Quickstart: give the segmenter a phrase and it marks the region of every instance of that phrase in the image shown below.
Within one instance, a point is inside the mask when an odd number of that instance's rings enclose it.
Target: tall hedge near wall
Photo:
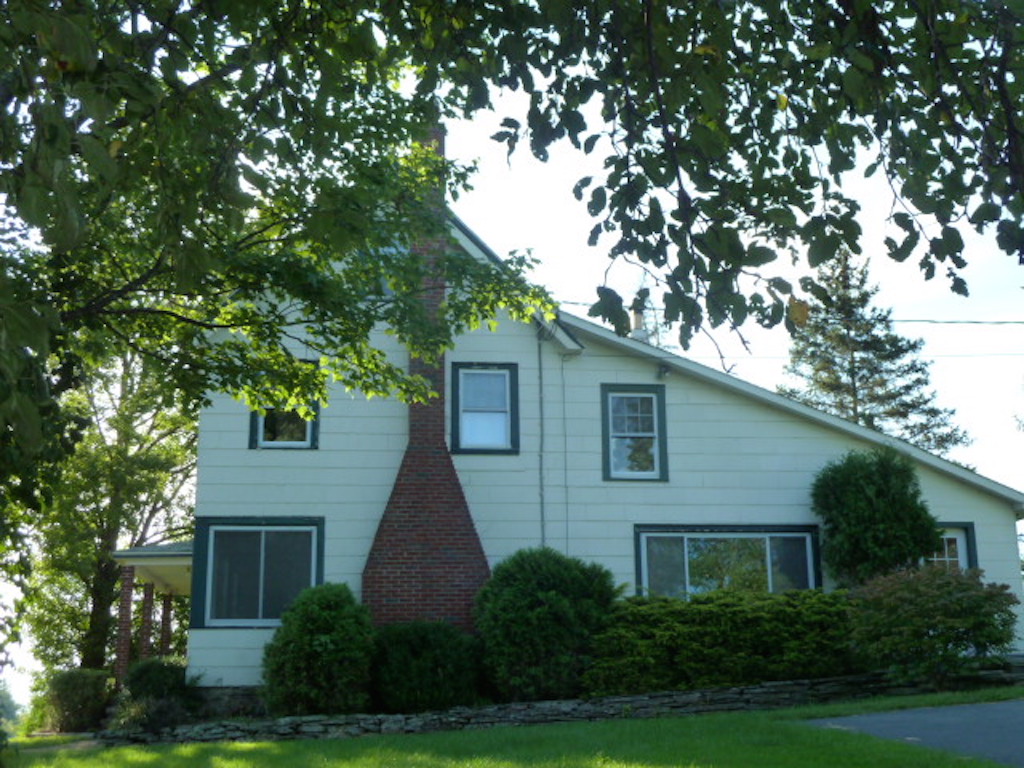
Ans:
[[[691,598],[687,601],[663,598],[633,598],[616,604],[608,627],[595,638],[592,663],[584,678],[588,695],[621,695],[664,690],[682,690],[727,685],[742,685],[768,681],[827,677],[862,672],[848,641],[850,632],[849,603],[845,594],[811,590],[774,594],[721,591]]]

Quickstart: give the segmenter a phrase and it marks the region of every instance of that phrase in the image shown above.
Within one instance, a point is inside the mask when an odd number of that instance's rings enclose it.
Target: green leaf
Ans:
[[[777,257],[776,252],[772,249],[765,246],[755,245],[751,245],[747,250],[743,265],[751,267],[758,267],[773,262]]]
[[[583,191],[594,181],[592,176],[582,177],[579,181],[577,181],[573,188],[573,194],[576,200],[582,200],[583,196]]]
[[[996,221],[1002,216],[1002,207],[994,202],[984,202],[979,205],[970,216],[970,222],[977,227],[983,227],[985,224]]]
[[[111,155],[107,145],[95,136],[91,134],[85,133],[78,136],[79,147],[92,172],[108,183],[114,180],[118,173],[118,164]]]

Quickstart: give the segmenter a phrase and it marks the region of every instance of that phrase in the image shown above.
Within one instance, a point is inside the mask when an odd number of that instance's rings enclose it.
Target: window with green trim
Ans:
[[[206,626],[242,626],[277,625],[283,611],[302,590],[317,582],[318,528],[313,525],[280,525],[266,526],[219,524],[208,527],[208,561],[206,565]]]
[[[452,368],[451,448],[454,453],[519,453],[518,381],[516,364],[491,364],[453,363]]]
[[[665,391],[663,385],[602,385],[603,459],[603,471],[605,480],[668,480],[665,420]]]
[[[283,409],[268,408],[264,414],[253,412],[250,419],[250,429],[249,448],[314,449],[318,447],[319,429],[319,407],[313,406],[314,417],[307,420],[296,411]]]
[[[643,593],[675,597],[681,597],[724,589],[729,590],[779,593],[797,589],[814,588],[818,583],[814,529],[782,526],[751,529],[734,526],[722,526],[713,528],[642,529],[638,531],[638,574]]]

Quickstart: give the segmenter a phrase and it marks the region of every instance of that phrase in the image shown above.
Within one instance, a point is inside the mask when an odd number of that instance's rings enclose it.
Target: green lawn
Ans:
[[[905,704],[953,703],[1024,696],[1024,690],[1012,689],[970,697],[895,699],[777,712],[733,713],[649,720],[578,723],[404,736],[382,736],[340,741],[309,741],[115,748],[110,749],[39,751],[24,747],[11,763],[14,768],[57,766],[65,768],[279,768],[577,768],[823,768],[917,768],[977,768],[996,764],[842,731],[816,728],[801,722],[801,718],[890,709]]]
[[[815,728],[796,721],[783,721],[761,715],[714,715],[678,719],[554,725],[403,737],[370,737],[349,741],[318,741],[119,748],[92,752],[21,753],[13,766],[65,766],[69,768],[131,768],[154,765],[163,768],[281,768],[330,766],[340,768],[644,768],[749,768],[755,766],[786,768],[865,768],[937,768],[994,765],[983,761],[969,761],[906,744],[886,742],[851,733]]]

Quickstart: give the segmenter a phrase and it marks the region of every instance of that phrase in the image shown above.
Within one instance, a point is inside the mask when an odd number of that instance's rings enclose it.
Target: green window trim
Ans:
[[[311,586],[324,583],[324,517],[198,517],[196,521],[196,532],[193,556],[192,599],[190,621],[191,628],[215,628],[234,629],[276,627],[280,623],[278,618],[261,619],[257,618],[211,619],[210,593],[212,540],[218,531],[230,531],[273,532],[277,530],[311,530],[313,534]]]
[[[647,482],[652,481],[663,482],[668,480],[668,462],[665,393],[665,385],[601,384],[602,453],[602,473],[604,481]],[[633,468],[622,465],[630,462],[636,464]]]
[[[479,363],[457,362],[452,364],[450,428],[452,454],[472,454],[517,455],[520,451],[518,365],[510,363]],[[481,403],[474,406],[465,384],[475,374],[494,375],[496,381],[504,381],[504,397],[496,400],[493,404]],[[480,420],[489,422],[488,426],[481,428],[481,432],[496,428],[502,435],[494,440],[473,439],[470,434],[469,421],[475,416]]]
[[[634,530],[636,593],[640,595],[651,594],[667,594],[678,598],[704,591],[700,586],[701,574],[691,574],[690,551],[689,541],[712,544],[730,542],[755,545],[761,542],[762,548],[757,556],[764,567],[762,577],[757,582],[766,591],[785,591],[786,587],[776,574],[785,576],[788,571],[796,588],[819,588],[823,585],[821,565],[818,527],[810,525],[636,525]],[[679,589],[669,591],[652,588],[651,584],[659,579],[652,574],[648,548],[652,543],[677,540],[684,546],[677,554],[675,579],[679,581]],[[774,543],[783,545],[779,554],[788,556],[788,562],[776,564]],[[792,544],[805,541],[803,553],[794,561]],[[801,573],[792,573],[794,563],[802,564]],[[743,555],[743,552],[728,552],[724,555]]]
[[[305,437],[300,440],[268,440],[264,438],[266,421],[277,410],[272,408],[267,409],[267,415],[262,415],[254,410],[250,415],[249,440],[249,448],[263,450],[302,450],[317,449],[319,445],[319,432],[320,408],[318,402],[311,405],[314,412],[314,418],[306,422]]]

